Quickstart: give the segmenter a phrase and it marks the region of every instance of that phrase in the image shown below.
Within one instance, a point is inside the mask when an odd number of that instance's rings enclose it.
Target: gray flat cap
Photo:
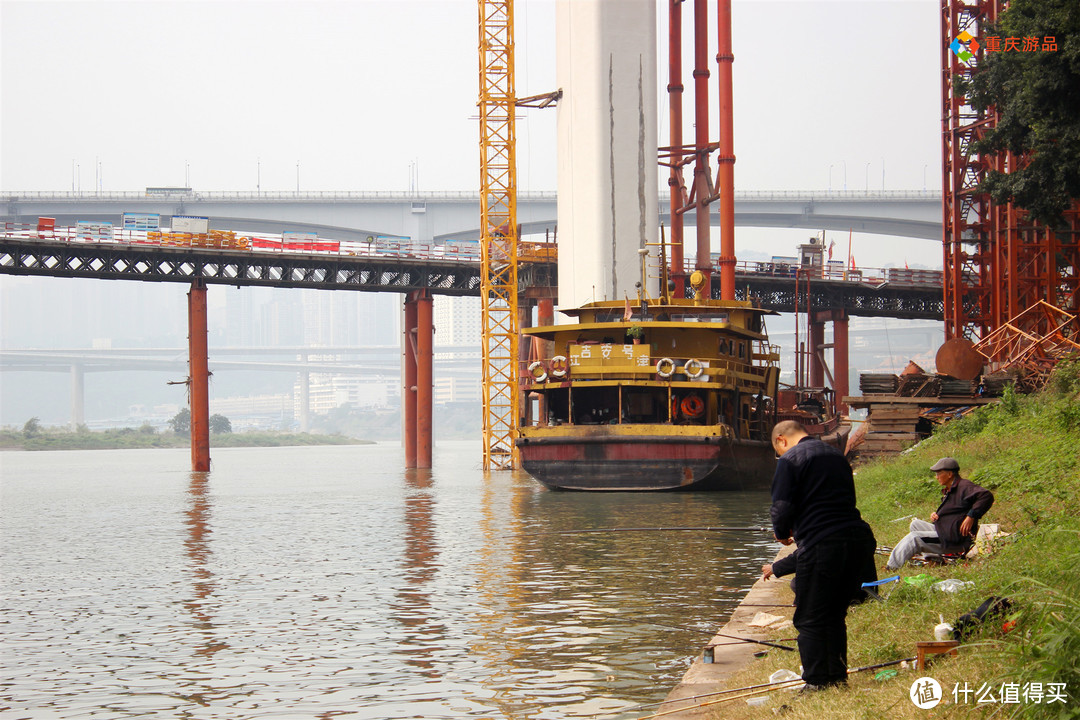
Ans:
[[[960,468],[959,464],[953,457],[944,457],[937,461],[929,470],[933,471],[945,470],[958,471]]]

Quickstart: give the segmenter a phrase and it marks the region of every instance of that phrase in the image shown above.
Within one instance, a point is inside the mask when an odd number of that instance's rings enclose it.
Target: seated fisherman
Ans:
[[[992,506],[994,498],[991,492],[960,476],[958,463],[954,458],[946,457],[941,459],[931,467],[942,490],[942,500],[936,512],[931,513],[929,522],[914,518],[909,525],[910,532],[895,546],[886,565],[886,569],[898,569],[920,551],[938,554],[967,551],[971,546],[978,528],[978,521]]]

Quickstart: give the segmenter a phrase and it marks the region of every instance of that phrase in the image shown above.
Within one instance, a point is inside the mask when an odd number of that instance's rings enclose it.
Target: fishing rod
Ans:
[[[759,644],[784,650],[789,651],[795,651],[797,648],[792,647],[768,641],[758,640],[750,638],[729,635],[721,633],[715,633],[714,636],[751,643]]]
[[[550,535],[562,535],[625,532],[656,532],[679,531],[714,532],[772,532],[772,528],[766,527],[741,527],[719,526],[689,527],[677,526],[673,527],[666,527],[596,528],[524,533],[513,536],[508,535],[502,537],[524,537]]]
[[[790,651],[796,650],[796,648],[770,642],[735,636],[718,633],[711,630],[703,630],[687,626],[662,624],[648,621],[640,620],[641,624],[680,630],[729,639],[737,640],[743,642],[755,643]],[[714,645],[711,647],[736,645],[738,643],[726,643],[721,645]]]
[[[646,716],[645,720],[687,710],[692,710],[710,705],[790,687],[797,687],[804,680],[800,678],[794,680],[766,683],[723,690],[694,696],[638,705],[632,709],[637,710],[650,707],[657,707],[667,704],[694,700],[732,693],[746,692],[745,694],[728,697],[696,705],[678,708]],[[878,669],[916,660],[915,656],[847,670],[849,675],[870,670]]]

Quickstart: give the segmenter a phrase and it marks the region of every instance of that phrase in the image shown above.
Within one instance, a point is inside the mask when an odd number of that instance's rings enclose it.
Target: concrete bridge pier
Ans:
[[[188,296],[189,354],[189,369],[188,386],[191,420],[190,425],[192,470],[196,472],[210,471],[209,433],[209,406],[208,399],[209,391],[207,301],[207,285],[202,279],[196,279],[192,283]]]
[[[402,343],[403,368],[402,405],[403,424],[402,439],[406,468],[432,468],[433,342],[432,295],[427,289],[408,293],[405,298]]]
[[[298,409],[299,415],[298,419],[300,432],[307,433],[310,428],[310,373],[306,371],[301,371],[299,375],[298,383],[299,387],[299,405]],[[306,365],[308,358],[307,354],[303,354],[303,360]]]
[[[85,376],[83,364],[75,363],[71,365],[71,416],[70,429],[75,432],[85,421],[84,407],[85,387]]]

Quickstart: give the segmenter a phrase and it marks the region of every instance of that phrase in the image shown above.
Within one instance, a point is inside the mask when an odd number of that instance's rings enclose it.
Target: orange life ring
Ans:
[[[697,418],[701,416],[704,411],[704,403],[698,395],[688,395],[681,401],[680,408],[682,412],[686,417],[693,418]]]

